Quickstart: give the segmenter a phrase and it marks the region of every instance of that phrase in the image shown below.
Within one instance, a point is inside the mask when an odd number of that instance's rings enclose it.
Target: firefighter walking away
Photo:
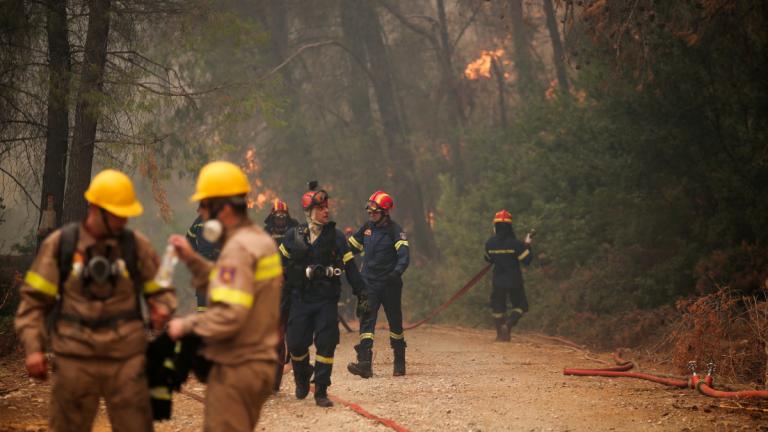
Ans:
[[[529,233],[522,242],[516,238],[512,225],[512,216],[507,210],[501,210],[495,214],[493,221],[494,227],[494,235],[488,239],[485,245],[485,260],[493,265],[492,290],[490,298],[491,310],[497,334],[496,341],[510,341],[510,330],[528,310],[528,303],[523,284],[521,264],[529,265],[533,259],[531,245],[533,233]],[[512,308],[507,316],[507,299]]]

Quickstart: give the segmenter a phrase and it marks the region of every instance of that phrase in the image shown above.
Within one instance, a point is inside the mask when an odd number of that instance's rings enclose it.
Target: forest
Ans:
[[[393,216],[409,233],[412,261],[404,282],[405,318],[416,321],[438,306],[484,266],[483,251],[495,211],[509,210],[518,237],[535,228],[534,259],[524,276],[531,310],[519,323],[522,330],[563,336],[597,348],[641,347],[682,370],[690,359],[719,361],[720,372],[737,381],[768,383],[768,2],[743,0],[321,0],[1,0],[0,5],[0,217],[2,337],[10,340],[18,275],[35,252],[39,227],[80,220],[87,210],[83,194],[93,174],[108,166],[124,170],[136,180],[148,211],[133,223],[160,247],[169,233],[184,233],[195,215],[188,200],[198,169],[208,161],[226,159],[242,165],[254,190],[248,201],[255,221],[262,221],[274,197],[287,200],[294,217],[303,218],[298,202],[309,180],[317,179],[331,195],[333,217],[340,226],[358,227],[365,219],[365,200],[376,190],[387,190],[396,201]],[[491,327],[486,279],[436,320],[468,327]]]

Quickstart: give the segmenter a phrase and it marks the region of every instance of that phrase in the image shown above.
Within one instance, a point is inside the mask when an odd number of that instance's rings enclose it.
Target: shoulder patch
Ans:
[[[369,228],[365,230],[364,233],[365,236],[370,236],[372,233],[371,229]]]
[[[236,268],[224,266],[219,269],[218,276],[221,281],[225,283],[230,283],[235,279]]]

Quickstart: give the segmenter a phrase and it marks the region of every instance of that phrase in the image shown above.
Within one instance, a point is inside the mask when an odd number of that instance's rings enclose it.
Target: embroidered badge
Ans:
[[[222,282],[226,283],[230,283],[234,280],[236,269],[233,267],[221,267],[219,270],[219,278]]]
[[[364,235],[366,236],[370,236],[372,233],[371,229],[369,228],[364,231]]]

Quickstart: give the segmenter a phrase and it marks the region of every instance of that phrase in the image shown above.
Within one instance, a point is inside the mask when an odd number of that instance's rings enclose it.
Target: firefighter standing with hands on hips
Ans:
[[[282,244],[286,232],[290,229],[298,225],[298,221],[291,217],[289,211],[287,203],[276,198],[273,202],[271,210],[265,221],[265,231],[272,236],[278,247]],[[274,394],[279,392],[283,376],[284,366],[288,361],[285,343],[285,335],[290,305],[290,294],[287,290],[287,284],[284,284],[281,292],[279,333],[280,337],[277,348],[278,356],[278,362],[275,373],[275,379],[273,389]]]
[[[44,352],[47,319],[52,323],[50,338],[55,356],[55,371],[51,396],[50,427],[52,431],[90,431],[101,399],[105,399],[109,419],[115,431],[149,431],[153,429],[148,382],[145,372],[146,333],[141,310],[141,297],[146,298],[152,325],[157,331],[162,328],[176,307],[176,297],[171,287],[161,288],[154,280],[159,264],[158,257],[145,235],[125,228],[128,218],[140,215],[144,209],[136,197],[131,179],[119,171],[106,169],[95,176],[84,196],[89,204],[86,217],[81,223],[73,223],[55,231],[46,238],[26,276],[20,291],[21,300],[14,324],[26,352],[26,369],[32,378],[47,379],[47,366]]]
[[[315,401],[318,406],[330,407],[334,404],[328,399],[327,389],[330,384],[336,346],[339,342],[338,314],[337,307],[341,286],[340,277],[345,271],[347,279],[360,300],[361,313],[365,313],[364,286],[343,232],[335,228],[335,222],[330,221],[327,191],[317,189],[317,182],[313,181],[302,198],[302,207],[306,213],[307,222],[290,229],[286,234],[280,249],[285,262],[286,278],[291,300],[287,331],[287,342],[293,368],[296,387],[295,394],[298,399],[304,399],[308,395],[311,376],[314,371]],[[309,363],[309,351],[314,338],[316,350],[314,369]]]
[[[210,163],[201,169],[192,201],[199,201],[205,225],[203,232],[209,242],[221,244],[221,252],[216,262],[212,263],[193,251],[186,239],[180,235],[171,236],[170,242],[175,246],[179,257],[191,270],[196,289],[207,293],[208,307],[206,311],[171,320],[168,326],[168,334],[174,341],[189,333],[200,336],[204,343],[203,355],[213,363],[207,382],[204,427],[205,431],[252,431],[257,423],[262,406],[271,393],[277,359],[276,348],[278,341],[279,303],[283,272],[276,246],[271,237],[251,222],[247,214],[246,194],[251,191],[248,179],[241,169],[229,162],[218,161]]]
[[[355,348],[357,355],[357,362],[348,364],[348,370],[353,374],[366,378],[372,377],[372,352],[377,315],[380,306],[383,306],[390,328],[389,337],[394,356],[393,376],[405,376],[405,341],[402,321],[401,298],[403,284],[402,276],[409,264],[409,245],[406,234],[400,226],[391,219],[389,212],[394,208],[394,202],[390,195],[382,191],[377,191],[368,200],[366,207],[370,219],[356,233],[349,237],[348,241],[354,252],[364,252],[362,268],[362,275],[366,285],[366,292],[370,313],[360,321],[360,342]]]
[[[485,246],[485,260],[493,265],[492,291],[490,299],[492,314],[497,333],[496,341],[510,341],[510,330],[528,310],[528,303],[524,289],[521,267],[521,263],[527,266],[531,263],[533,257],[531,247],[533,232],[527,234],[523,243],[516,238],[512,225],[512,216],[507,210],[501,210],[495,214],[493,221],[494,225],[494,236],[488,239]],[[512,309],[507,318],[507,298],[509,298]]]

